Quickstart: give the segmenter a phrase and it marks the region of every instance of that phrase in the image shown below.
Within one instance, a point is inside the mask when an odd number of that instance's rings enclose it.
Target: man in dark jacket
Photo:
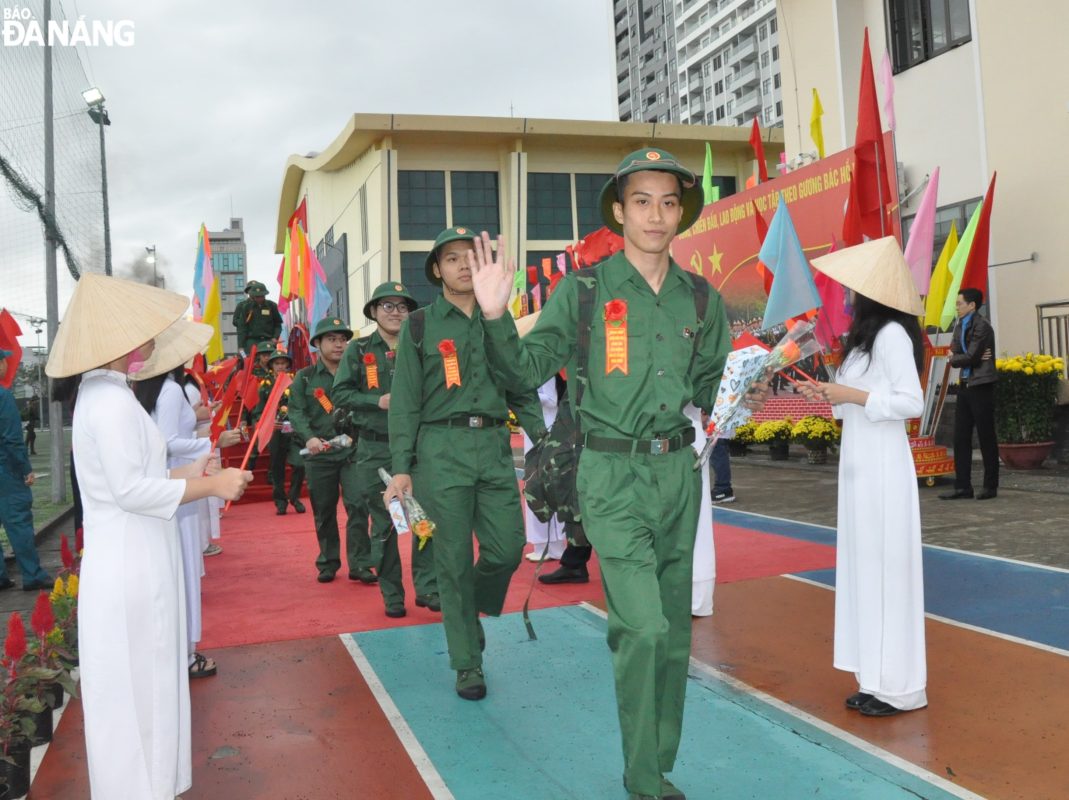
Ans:
[[[950,365],[960,368],[954,431],[955,491],[940,496],[946,500],[974,498],[971,476],[972,456],[972,431],[975,426],[983,460],[983,488],[975,497],[979,500],[994,499],[998,492],[999,460],[994,418],[996,370],[993,355],[995,348],[994,333],[990,323],[977,312],[983,301],[983,294],[979,289],[965,288],[958,294],[956,305],[958,319],[952,334]]]

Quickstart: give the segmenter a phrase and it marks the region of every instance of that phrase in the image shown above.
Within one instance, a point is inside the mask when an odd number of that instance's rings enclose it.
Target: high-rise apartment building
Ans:
[[[244,235],[242,218],[231,218],[228,228],[221,231],[207,231],[211,248],[213,270],[219,276],[222,305],[222,326],[224,351],[226,355],[234,355],[239,351],[233,320],[235,306],[245,298],[244,289],[247,277],[247,253]]]
[[[677,122],[687,124],[748,125],[756,117],[762,127],[782,125],[783,113],[779,67],[779,44],[775,0],[614,0],[619,113],[622,121]]]

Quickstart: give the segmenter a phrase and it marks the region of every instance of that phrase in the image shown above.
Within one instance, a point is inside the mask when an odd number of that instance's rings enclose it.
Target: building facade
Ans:
[[[309,234],[321,258],[331,252],[347,278],[350,315],[358,313],[378,282],[401,280],[423,304],[438,295],[424,275],[424,262],[437,234],[447,226],[463,225],[505,236],[510,255],[520,264],[536,266],[602,225],[596,203],[600,190],[625,154],[644,146],[664,147],[701,174],[707,140],[712,146],[715,166],[714,179],[724,197],[734,193],[753,171],[753,156],[745,129],[607,122],[356,114],[334,141],[316,157],[289,157],[281,190],[276,233],[276,251],[282,251],[287,220],[302,199],[307,198]],[[776,159],[782,150],[781,131],[771,131],[765,157]],[[367,321],[349,316],[355,329]]]
[[[866,26],[875,68],[888,52],[894,75],[895,149],[899,167],[903,228],[907,232],[931,171],[940,168],[935,260],[954,222],[959,235],[986,190],[993,171],[998,173],[991,225],[989,287],[990,311],[1000,354],[1041,350],[1065,355],[1069,297],[1069,274],[1064,265],[1069,236],[1055,209],[1064,208],[1063,193],[1069,178],[1069,163],[1059,155],[1069,140],[1069,73],[1060,62],[1066,12],[1062,0],[1038,0],[1014,6],[1012,13],[996,0],[779,0],[779,29],[784,38],[785,143],[788,157],[814,150],[809,131],[811,89],[820,90],[826,153],[852,146],[856,120],[862,43]],[[1061,317],[1061,322],[1043,322],[1043,317]]]
[[[783,119],[778,27],[775,0],[614,0],[619,117],[624,121],[743,126],[757,118],[762,127],[780,126]]]
[[[231,218],[228,227],[221,231],[207,231],[212,254],[212,268],[219,278],[222,304],[222,326],[224,351],[227,356],[238,353],[237,337],[233,319],[234,308],[245,298],[244,289],[247,278],[247,255],[242,218]]]

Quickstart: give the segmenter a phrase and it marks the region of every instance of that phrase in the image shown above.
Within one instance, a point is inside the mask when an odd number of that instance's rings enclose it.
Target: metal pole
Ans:
[[[47,337],[50,353],[59,325],[57,261],[57,242],[52,238],[55,216],[54,165],[53,108],[52,61],[51,46],[46,39],[44,50],[44,119],[45,197],[46,216],[49,222],[45,230]],[[63,435],[63,410],[61,402],[51,401],[49,408],[51,495],[51,501],[56,504],[66,503],[66,492],[65,445]],[[51,0],[44,0],[44,26],[46,30],[51,17]]]
[[[103,104],[98,109],[99,113],[97,118],[99,129],[102,183],[105,265],[105,275],[112,276],[112,258],[107,175],[105,139],[104,125],[105,125],[106,114]]]

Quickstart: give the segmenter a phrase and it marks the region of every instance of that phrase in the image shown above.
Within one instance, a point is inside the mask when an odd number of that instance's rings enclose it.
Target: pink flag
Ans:
[[[531,293],[533,300],[534,310],[540,310],[542,303],[541,294],[542,296],[541,288],[542,290],[541,284],[536,284],[533,288]]]
[[[566,253],[559,253],[556,257],[556,265],[560,273],[566,273]]]
[[[838,351],[841,347],[840,337],[849,330],[851,318],[846,309],[845,290],[842,285],[819,271],[815,271],[814,281],[822,301],[822,307],[814,333],[827,352]],[[828,253],[833,252],[839,247],[833,238],[833,243]]]
[[[909,265],[918,293],[923,296],[928,294],[931,278],[939,172],[937,166],[932,173],[912,224],[904,254],[905,260]]]
[[[894,91],[893,72],[888,52],[885,51],[879,70],[879,76],[883,97],[883,105],[884,115],[890,130],[894,131],[896,127],[893,98],[894,98]]]

